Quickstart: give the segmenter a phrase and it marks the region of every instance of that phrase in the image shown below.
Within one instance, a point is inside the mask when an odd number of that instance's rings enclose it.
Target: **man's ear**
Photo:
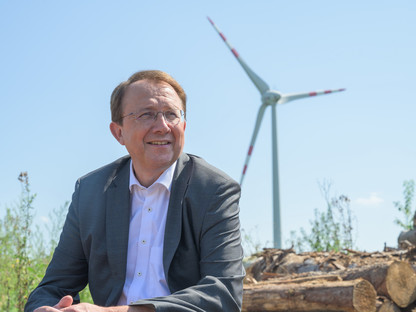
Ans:
[[[124,142],[123,135],[122,126],[117,123],[113,122],[111,122],[110,125],[110,130],[112,134],[115,138],[121,145],[125,145]]]

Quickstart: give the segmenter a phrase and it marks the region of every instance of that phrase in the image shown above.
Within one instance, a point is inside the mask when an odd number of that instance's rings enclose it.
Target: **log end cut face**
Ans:
[[[414,270],[411,265],[407,262],[401,261],[394,261],[390,266],[387,272],[386,281],[386,286],[388,293],[391,298],[398,306],[403,308],[408,306],[408,305],[416,300],[416,275]]]
[[[375,304],[377,295],[375,290],[371,283],[363,279],[355,284],[354,289],[353,302],[353,306],[357,312],[375,312],[376,308]]]

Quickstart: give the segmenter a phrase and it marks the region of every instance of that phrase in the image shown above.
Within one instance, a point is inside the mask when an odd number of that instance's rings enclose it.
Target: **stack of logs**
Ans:
[[[293,249],[284,250],[278,249],[267,249],[256,255],[250,266],[246,267],[247,273],[244,286],[243,310],[248,312],[273,311],[311,311],[380,312],[395,311],[416,312],[416,274],[413,267],[416,263],[416,248],[412,247],[405,250],[386,249],[382,252],[371,253],[348,250],[339,253],[319,252],[312,252],[296,254]]]

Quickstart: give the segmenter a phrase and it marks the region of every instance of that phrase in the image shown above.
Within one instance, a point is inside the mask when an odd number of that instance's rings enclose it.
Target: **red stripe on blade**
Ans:
[[[311,92],[310,91],[309,96],[316,96],[317,94],[317,92]]]
[[[327,94],[333,92],[330,90],[325,90],[324,93]]]
[[[251,156],[251,154],[253,151],[253,146],[249,146],[251,147],[248,149],[248,155]]]
[[[250,146],[249,148],[248,155],[251,155],[253,148],[253,146]]]
[[[232,52],[236,58],[239,58],[239,55],[235,49],[234,48],[231,50]]]
[[[244,175],[247,169],[247,165],[245,165],[243,171],[243,175]]]

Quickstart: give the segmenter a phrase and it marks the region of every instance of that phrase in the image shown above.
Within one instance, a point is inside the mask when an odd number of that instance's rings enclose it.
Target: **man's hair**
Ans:
[[[182,102],[183,110],[186,117],[186,94],[181,86],[173,77],[166,73],[162,71],[156,70],[147,70],[141,71],[135,73],[128,78],[128,80],[121,83],[116,87],[112,93],[111,98],[111,117],[112,121],[117,123],[122,124],[122,101],[125,93],[128,86],[137,81],[146,80],[156,82],[164,82],[170,85],[175,91],[178,95]]]

